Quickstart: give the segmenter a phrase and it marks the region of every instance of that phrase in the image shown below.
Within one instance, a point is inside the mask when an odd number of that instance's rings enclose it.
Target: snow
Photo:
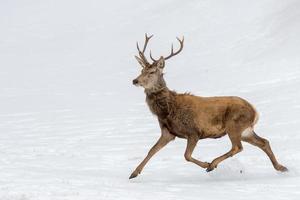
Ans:
[[[300,2],[296,0],[278,0],[242,1],[236,0],[144,1],[133,0],[123,1],[98,1],[94,0],[78,1],[23,1],[0,1],[0,196],[0,200],[58,200],[173,199],[300,199],[300,178],[299,174],[300,156],[300,137],[298,127],[300,120],[300,23]],[[139,177],[128,181],[129,176],[160,135],[158,123],[148,110],[142,89],[131,86],[132,79],[138,75],[140,68],[134,58],[136,52],[135,41],[143,42],[144,32],[155,35],[149,46],[155,56],[167,55],[172,41],[177,48],[176,36],[185,36],[185,46],[183,52],[166,63],[166,80],[170,88],[182,92],[189,91],[197,95],[207,96],[230,95],[241,96],[255,105],[260,114],[260,119],[256,128],[258,134],[269,139],[273,150],[279,161],[290,169],[288,173],[279,173],[275,171],[265,154],[255,147],[244,143],[244,151],[221,163],[216,170],[209,173],[195,165],[184,161],[185,140],[177,139],[153,157]],[[208,162],[230,149],[228,137],[217,140],[200,140],[194,153],[195,157]]]

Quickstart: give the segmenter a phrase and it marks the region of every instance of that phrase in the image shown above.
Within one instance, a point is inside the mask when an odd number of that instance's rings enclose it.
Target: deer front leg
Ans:
[[[192,157],[192,152],[193,154],[194,148],[195,148],[198,141],[199,140],[197,136],[189,136],[187,140],[187,145],[186,150],[184,156],[185,158],[188,162],[192,162],[203,168],[207,168],[209,165],[209,163],[200,161]]]
[[[129,178],[130,179],[134,178],[140,174],[144,167],[154,154],[156,153],[165,146],[171,141],[175,139],[175,136],[169,133],[169,132],[165,127],[164,129],[163,127],[161,136],[159,139],[156,143],[150,150],[145,158],[138,166],[134,171]]]

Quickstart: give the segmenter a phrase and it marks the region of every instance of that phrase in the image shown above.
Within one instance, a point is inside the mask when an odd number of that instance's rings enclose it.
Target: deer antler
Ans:
[[[142,62],[148,63],[148,62],[144,54],[148,43],[149,41],[153,36],[154,35],[152,35],[148,37],[146,33],[145,35],[145,41],[144,46],[142,51],[140,50],[138,42],[137,42],[136,46],[137,44],[137,50],[138,48],[140,58],[144,61]]]
[[[184,36],[181,41],[178,37],[175,38],[179,41],[180,45],[180,48],[174,53],[173,47],[173,43],[171,49],[171,54],[168,56],[164,58],[166,60],[176,55],[181,52],[183,48],[184,38]],[[151,52],[150,50],[150,57],[154,62],[158,61],[152,57]]]

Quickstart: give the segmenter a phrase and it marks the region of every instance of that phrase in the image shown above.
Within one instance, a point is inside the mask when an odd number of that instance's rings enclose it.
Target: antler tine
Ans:
[[[181,52],[183,48],[184,38],[184,36],[181,41],[177,36],[176,38],[179,42],[180,43],[180,47],[179,50],[174,53],[173,46],[173,45],[172,43],[171,50],[171,54],[169,56],[165,57],[165,61],[166,60],[176,55]]]
[[[149,41],[153,36],[154,35],[152,35],[148,37],[146,33],[145,36],[145,41],[143,49],[143,51],[141,51],[139,47],[138,42],[137,43],[137,47],[138,51],[144,53],[146,49],[147,45]]]
[[[136,45],[139,52],[141,52],[139,48],[139,45],[137,41],[136,44]]]
[[[150,51],[150,57],[153,62],[157,62],[157,60],[152,57],[151,50]]]
[[[145,52],[147,45],[149,41],[153,36],[154,35],[150,35],[149,38],[146,33],[145,35],[145,42],[143,50],[143,54]]]
[[[145,41],[144,46],[142,51],[140,50],[138,42],[135,44],[137,44],[137,48],[139,52],[139,54],[141,58],[142,59],[146,62],[148,62],[144,54],[145,51],[148,43],[149,41],[153,36],[154,35],[152,35],[148,37],[146,32],[145,35]]]

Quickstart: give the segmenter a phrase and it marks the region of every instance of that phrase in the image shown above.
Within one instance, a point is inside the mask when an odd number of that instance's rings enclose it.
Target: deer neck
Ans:
[[[165,118],[170,114],[172,107],[172,106],[174,103],[174,92],[170,91],[167,87],[164,81],[161,85],[154,88],[149,89],[145,89],[146,97],[146,101],[152,113],[158,116],[158,118]]]

